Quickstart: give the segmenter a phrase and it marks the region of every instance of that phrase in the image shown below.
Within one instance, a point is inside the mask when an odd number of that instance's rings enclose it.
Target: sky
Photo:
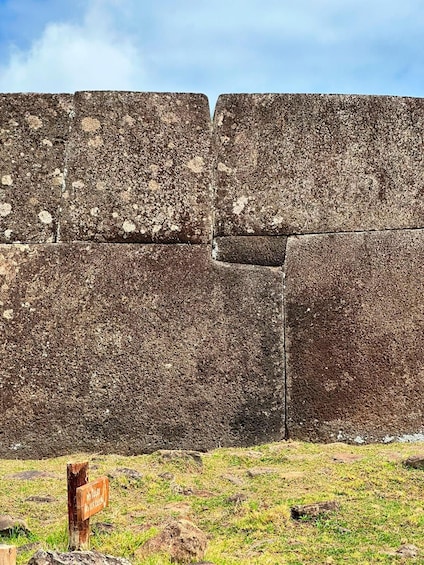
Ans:
[[[208,95],[212,109],[220,93],[253,92],[382,94],[424,97],[424,0],[0,0],[0,92],[73,92],[79,90],[114,90],[200,92]]]

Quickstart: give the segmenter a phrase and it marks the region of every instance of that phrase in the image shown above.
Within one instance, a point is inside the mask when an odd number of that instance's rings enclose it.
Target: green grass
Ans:
[[[137,549],[160,530],[161,525],[171,516],[190,519],[208,534],[209,544],[205,559],[220,565],[329,564],[424,563],[424,471],[405,468],[401,462],[410,455],[424,453],[424,444],[400,444],[357,446],[341,444],[322,445],[293,442],[282,442],[245,449],[219,449],[203,455],[203,468],[184,460],[163,462],[157,454],[129,457],[81,454],[40,461],[2,460],[0,466],[0,512],[26,521],[32,535],[16,534],[10,538],[0,537],[0,543],[13,543],[20,547],[34,544],[65,552],[67,543],[66,462],[88,459],[90,463],[90,479],[112,473],[110,506],[92,518],[91,548],[107,553],[127,557],[136,564],[163,565],[171,563],[165,556],[153,556],[142,561],[134,557]],[[290,506],[336,499],[341,507],[338,511],[316,521],[304,520],[297,522],[290,519]],[[405,560],[394,553],[404,543],[415,544],[423,556]],[[23,470],[40,470],[50,473],[49,477],[26,481],[9,477]],[[108,522],[114,525],[113,531],[101,534],[95,530],[95,522]],[[33,545],[18,554],[18,563],[26,563],[36,549]],[[115,472],[117,468],[130,468],[138,471],[142,478],[132,478]],[[34,495],[55,497],[55,502],[39,503],[26,500]],[[267,473],[249,477],[247,470],[263,468]],[[354,456],[347,462],[334,461],[335,456]]]

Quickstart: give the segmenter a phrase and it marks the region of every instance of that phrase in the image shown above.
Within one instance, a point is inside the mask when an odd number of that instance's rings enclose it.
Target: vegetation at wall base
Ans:
[[[410,455],[424,454],[424,444],[397,444],[356,446],[338,443],[323,445],[288,441],[243,449],[235,448],[219,449],[201,455],[201,461],[183,453],[174,457],[165,457],[159,453],[129,457],[94,454],[80,454],[40,461],[2,460],[0,470],[0,513],[25,521],[29,532],[18,529],[0,537],[0,542],[19,546],[18,565],[27,562],[37,548],[67,551],[67,533],[66,462],[88,459],[90,463],[90,480],[106,474],[110,477],[110,506],[91,519],[91,548],[112,555],[126,557],[138,565],[163,565],[172,563],[166,555],[154,555],[141,559],[136,552],[148,540],[157,534],[170,518],[184,518],[191,521],[207,534],[209,540],[205,560],[218,565],[331,564],[424,563],[424,507],[423,503],[424,471],[406,467],[403,463]],[[313,518],[292,519],[290,510],[294,506],[311,504],[335,500],[338,508]],[[418,556],[407,559],[396,552],[403,544],[414,544],[418,549]],[[30,479],[23,471],[40,471]]]

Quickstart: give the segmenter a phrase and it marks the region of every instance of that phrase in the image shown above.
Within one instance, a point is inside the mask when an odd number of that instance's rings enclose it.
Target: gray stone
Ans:
[[[281,439],[284,428],[284,380],[282,346],[282,272],[277,268],[232,265],[212,261],[209,248],[205,246],[74,243],[38,246],[0,245],[0,330],[2,337],[2,362],[0,366],[0,453],[2,457],[39,458],[74,452],[108,452],[131,454],[166,449],[206,450],[222,445],[249,445]]]
[[[291,517],[295,520],[299,520],[303,518],[315,520],[339,509],[339,505],[337,501],[324,501],[305,505],[296,505],[290,509]]]
[[[214,239],[214,259],[221,261],[235,263],[275,266],[281,266],[284,262],[287,237],[281,236],[230,236],[228,237],[218,237]]]
[[[187,450],[158,450],[156,454],[160,462],[165,463],[169,462],[174,463],[192,466],[193,465],[199,468],[203,468],[203,462],[201,453],[197,451]]]
[[[414,558],[418,556],[419,554],[419,548],[412,544],[402,544],[404,545],[400,546],[396,552],[396,554],[402,557],[409,558]]]
[[[61,241],[88,240],[106,242],[151,242],[168,243],[182,242],[197,243],[211,241],[211,215],[210,160],[209,153],[211,126],[207,97],[199,94],[165,94],[126,92],[80,92],[75,94],[75,117],[69,145],[66,186],[62,201],[63,215],[61,230]]]
[[[56,241],[59,210],[65,170],[65,144],[67,140],[72,112],[72,95],[32,94],[0,94],[0,243],[9,243],[17,241],[39,243]]]
[[[132,565],[127,559],[103,554],[96,551],[75,551],[67,553],[62,553],[51,551],[38,550],[30,560],[29,559],[28,565]]]
[[[14,534],[19,532],[25,534],[29,534],[30,532],[25,521],[20,519],[17,519],[9,515],[0,515],[0,535],[5,535],[5,536]]]
[[[215,234],[219,236],[242,235],[271,235],[410,228],[424,227],[424,156],[422,148],[422,137],[424,129],[424,99],[380,96],[272,94],[260,95],[231,94],[218,98],[214,121],[214,145],[216,149],[216,164]]]
[[[424,284],[424,230],[380,232],[290,237],[287,248],[285,290],[286,340],[286,363],[288,394],[288,425],[290,437],[312,441],[344,441],[360,443],[408,437],[423,438],[424,361],[424,303],[422,299]]]
[[[404,465],[407,467],[417,469],[424,470],[424,455],[413,455],[404,461]]]

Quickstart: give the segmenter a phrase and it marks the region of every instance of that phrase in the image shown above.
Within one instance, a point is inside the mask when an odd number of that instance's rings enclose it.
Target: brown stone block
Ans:
[[[287,237],[283,236],[229,236],[227,237],[218,237],[214,239],[214,258],[219,261],[234,263],[251,264],[269,266],[282,266],[284,261]]]
[[[0,431],[0,457],[42,457],[78,451],[107,451],[127,454],[165,449],[207,449],[222,445],[244,445],[281,439],[284,427],[284,386],[282,344],[282,271],[276,268],[222,264],[211,260],[209,246],[74,243],[31,246],[0,245]]]
[[[339,441],[360,442],[419,439],[424,438],[424,304],[423,300],[424,278],[424,231],[420,230],[395,231],[290,237],[287,244],[285,296],[286,328],[286,366],[288,385],[288,426],[290,437],[315,441]]]
[[[214,144],[216,156],[215,235],[276,235],[424,227],[424,156],[422,146],[424,127],[424,99],[375,96],[276,94],[250,95],[222,95],[218,101],[214,121]]]
[[[61,241],[88,240],[106,242],[147,242],[170,243],[181,242],[198,243],[210,241],[211,237],[210,138],[211,125],[207,97],[199,94],[165,94],[126,92],[80,92],[75,94],[75,115],[69,147],[67,181],[62,203],[63,211]]]
[[[16,241],[38,243],[55,241],[58,223],[58,216],[65,166],[65,144],[67,140],[72,110],[72,95],[30,94],[0,94],[0,243],[10,243]]]

